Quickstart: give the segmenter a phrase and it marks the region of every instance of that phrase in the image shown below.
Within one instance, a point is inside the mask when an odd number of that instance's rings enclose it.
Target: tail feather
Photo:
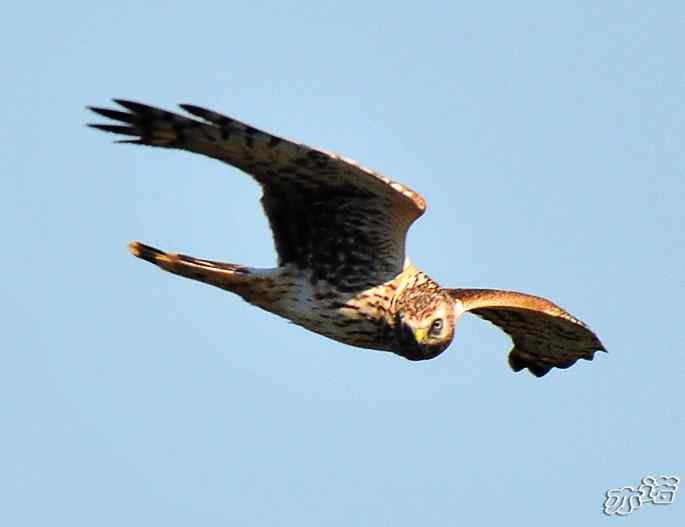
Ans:
[[[162,251],[151,246],[146,245],[136,241],[135,241],[128,244],[129,251],[135,256],[154,264],[159,265],[158,260],[168,259],[168,255]]]
[[[274,304],[293,285],[288,282],[284,283],[276,270],[259,270],[233,264],[200,259],[190,256],[164,252],[154,247],[137,242],[132,242],[129,246],[129,250],[135,256],[151,263],[168,272],[215,286],[233,293],[237,294],[250,303],[271,311]]]
[[[136,241],[129,244],[129,250],[135,256],[151,263],[169,272],[189,278],[205,282],[220,287],[231,290],[240,285],[250,275],[250,271],[245,267],[233,264],[204,260],[181,254],[166,253],[154,247]]]

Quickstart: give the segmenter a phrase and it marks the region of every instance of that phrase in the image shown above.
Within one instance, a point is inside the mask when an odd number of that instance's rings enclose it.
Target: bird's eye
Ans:
[[[443,325],[443,323],[442,319],[437,319],[433,321],[433,322],[430,329],[430,333],[436,335],[434,334],[439,334],[442,329]]]

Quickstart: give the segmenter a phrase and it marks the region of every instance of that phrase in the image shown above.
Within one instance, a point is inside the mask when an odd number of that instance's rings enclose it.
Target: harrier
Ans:
[[[251,175],[263,189],[261,203],[269,221],[278,255],[277,268],[261,269],[168,253],[138,242],[130,243],[131,253],[167,271],[230,291],[252,304],[290,320],[311,331],[352,346],[392,352],[413,361],[436,358],[451,344],[457,319],[467,310],[497,325],[512,338],[514,346],[509,355],[509,364],[515,372],[526,368],[539,378],[553,368],[568,368],[580,358],[592,360],[595,351],[605,350],[597,336],[582,322],[545,298],[510,291],[483,289],[443,289],[405,257],[405,238],[410,225],[425,212],[425,200],[412,190],[339,155],[280,138],[220,114],[192,105],[181,105],[194,119],[131,101],[115,100],[125,111],[93,107],[91,111],[121,124],[90,124],[93,128],[134,138],[120,142],[184,150],[218,159]]]

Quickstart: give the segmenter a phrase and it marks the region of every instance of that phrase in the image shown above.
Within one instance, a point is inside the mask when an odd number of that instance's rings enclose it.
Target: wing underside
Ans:
[[[606,351],[598,337],[581,321],[548,300],[528,294],[509,291],[481,289],[453,289],[447,290],[455,300],[461,303],[464,311],[469,311],[495,324],[512,338],[514,345],[509,355],[509,364],[515,372],[526,368],[539,378],[555,367],[563,369],[568,368],[581,359],[592,360],[596,351]]]

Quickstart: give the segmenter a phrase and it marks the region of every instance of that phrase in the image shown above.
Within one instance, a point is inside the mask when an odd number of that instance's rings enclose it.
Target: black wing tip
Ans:
[[[112,98],[111,101],[127,109],[130,106],[134,106],[138,107],[139,106],[145,107],[148,105],[127,99],[119,98]],[[92,111],[103,110],[109,110],[108,108],[97,106],[90,105],[86,105],[85,108]]]
[[[536,377],[539,378],[545,376],[554,366],[549,366],[537,364],[529,364],[527,367],[530,372]]]
[[[508,358],[509,364],[511,368],[514,372],[519,372],[527,367],[527,363],[517,354],[515,348],[511,350]]]
[[[114,111],[110,109],[103,107],[90,106],[86,106],[86,109],[95,113],[99,115],[102,115],[107,117],[107,114]]]
[[[197,117],[208,123],[223,127],[235,125],[242,125],[249,133],[251,129],[253,132],[260,131],[232,118],[217,112],[192,104],[183,103],[178,106],[195,117]]]
[[[593,361],[595,352],[600,351],[608,352],[601,344],[584,356],[573,358],[564,362],[559,361],[554,364],[546,364],[538,360],[538,362],[532,358],[528,358],[519,352],[515,346],[511,351],[508,357],[509,365],[514,372],[519,372],[527,368],[535,377],[539,378],[544,376],[555,368],[563,370],[567,369],[573,366],[578,360],[583,359],[589,361]]]
[[[209,112],[207,109],[193,104],[187,103],[182,103],[178,105],[178,106],[186,111],[187,111],[192,114],[205,114]]]
[[[129,126],[115,125],[102,124],[92,123],[87,123],[86,126],[102,131],[115,134],[138,137],[141,135],[139,131],[134,128]]]
[[[138,114],[129,112],[123,112],[121,111],[98,107],[89,107],[89,109],[98,115],[105,117],[109,119],[129,124],[140,124],[142,120]]]
[[[88,110],[103,116],[117,120],[123,120],[122,117],[131,119],[143,114],[148,114],[152,112],[170,113],[169,112],[147,104],[121,98],[113,98],[112,101],[118,105],[126,109],[130,113],[99,106],[86,105],[85,108]],[[184,103],[177,106],[193,115],[205,118],[211,114],[215,113],[205,108],[192,104]]]
[[[138,132],[135,132],[133,128],[119,125],[110,125],[87,123],[86,126],[102,131],[119,135],[121,135],[137,137],[137,139],[123,139],[114,141],[115,144],[132,144],[141,145],[156,146],[151,144],[143,139]]]
[[[136,111],[152,108],[151,106],[145,104],[130,100],[121,98],[113,98],[112,101],[121,106],[129,110],[138,112]]]
[[[185,111],[194,116],[203,119],[204,121],[211,122],[215,121],[218,114],[207,109],[193,104],[184,103],[177,105]]]

